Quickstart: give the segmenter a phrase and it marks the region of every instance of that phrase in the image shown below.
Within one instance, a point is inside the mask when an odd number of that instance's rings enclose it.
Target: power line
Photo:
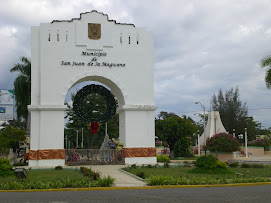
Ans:
[[[247,109],[250,110],[262,110],[271,109],[271,108],[267,107],[268,108],[261,108],[251,109]]]
[[[197,111],[183,112],[178,112],[175,114],[183,114],[196,113],[201,111],[203,110],[197,110]],[[246,109],[249,110],[266,110],[271,109],[271,107],[268,107],[264,108],[260,108],[250,109]]]

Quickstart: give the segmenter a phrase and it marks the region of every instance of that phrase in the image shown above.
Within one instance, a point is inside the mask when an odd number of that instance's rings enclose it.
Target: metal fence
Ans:
[[[125,163],[123,150],[111,149],[102,150],[98,149],[67,149],[69,150],[65,150],[65,156],[66,164],[69,165],[86,165],[93,164],[91,165],[98,164],[123,164]]]

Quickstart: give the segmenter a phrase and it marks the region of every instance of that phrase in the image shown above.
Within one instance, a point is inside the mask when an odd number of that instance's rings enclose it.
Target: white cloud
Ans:
[[[26,0],[22,1],[11,0],[0,2],[0,87],[12,86],[12,76],[8,71],[13,64],[17,63],[20,56],[30,56],[30,26],[38,25],[42,22],[50,22],[54,20],[67,20],[73,18],[78,18],[80,13],[96,10],[108,14],[109,18],[124,23],[133,23],[138,27],[143,27],[154,33],[155,79],[155,93],[156,103],[159,107],[158,111],[163,110],[179,113],[191,112],[189,115],[194,117],[192,112],[197,111],[201,108],[193,103],[198,100],[208,107],[211,98],[220,88],[224,91],[233,87],[239,86],[241,98],[248,103],[248,108],[256,108],[270,107],[271,92],[265,88],[264,75],[266,69],[260,69],[259,62],[263,56],[271,54],[271,5],[269,0],[255,1],[246,1],[224,0],[215,1],[211,0],[201,1],[197,0],[163,1],[150,0],[142,1],[107,0],[96,1],[92,0]],[[270,120],[271,110],[254,110],[249,113],[266,126],[271,126]]]

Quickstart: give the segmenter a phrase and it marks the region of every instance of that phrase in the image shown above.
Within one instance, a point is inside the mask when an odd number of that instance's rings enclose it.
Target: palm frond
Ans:
[[[269,89],[271,89],[271,67],[270,69],[266,71],[265,81],[266,83],[266,87]]]
[[[26,76],[30,78],[31,76],[31,63],[30,59],[26,58],[27,57],[22,57],[21,60],[22,63],[18,63],[13,66],[10,70],[10,72],[18,72],[22,75]]]
[[[267,56],[265,56],[265,57],[261,59],[261,65],[262,67],[271,66],[271,55]]]

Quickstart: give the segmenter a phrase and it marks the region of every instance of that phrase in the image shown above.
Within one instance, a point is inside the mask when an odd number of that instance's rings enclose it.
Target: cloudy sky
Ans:
[[[250,115],[267,127],[271,127],[271,90],[266,89],[264,79],[266,69],[262,69],[259,64],[260,59],[264,56],[271,54],[271,0],[265,0],[177,0],[168,0],[164,1],[152,0],[136,1],[116,0],[7,0],[0,0],[0,89],[12,89],[15,74],[9,72],[10,68],[19,61],[20,56],[31,56],[30,32],[31,26],[37,26],[41,23],[47,23],[53,20],[67,20],[78,17],[80,13],[95,10],[108,14],[109,18],[121,23],[133,23],[137,27],[144,27],[148,30],[153,32],[154,36],[155,88],[155,100],[158,107],[157,112],[162,111],[176,112],[179,116],[184,114],[193,117],[196,121],[200,120],[193,113],[202,111],[200,105],[196,105],[194,101],[200,101],[209,111],[210,105],[210,100],[213,94],[218,92],[220,88],[224,91],[237,86],[240,90],[240,98],[247,103]]]

